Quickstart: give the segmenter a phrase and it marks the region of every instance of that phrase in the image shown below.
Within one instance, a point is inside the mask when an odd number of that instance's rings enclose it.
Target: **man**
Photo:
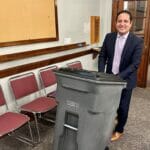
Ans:
[[[119,139],[123,133],[126,122],[127,121],[130,102],[131,97],[132,93],[132,89],[136,86],[137,74],[137,70],[140,63],[142,50],[143,42],[143,40],[135,35],[129,32],[132,26],[132,16],[130,12],[126,10],[125,10],[118,12],[116,19],[116,26],[117,32],[107,34],[104,40],[102,48],[99,55],[98,68],[99,72],[104,72],[106,69],[106,73],[113,74],[114,74],[127,81],[127,86],[126,88],[122,90],[122,92],[120,100],[120,104],[117,113],[118,113],[117,120],[118,122],[115,128],[114,132],[112,136],[111,141],[114,141]]]

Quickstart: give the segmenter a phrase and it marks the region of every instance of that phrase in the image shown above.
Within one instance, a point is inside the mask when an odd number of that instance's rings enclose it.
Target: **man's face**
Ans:
[[[119,34],[123,35],[127,33],[127,31],[128,33],[132,25],[132,22],[131,22],[128,14],[126,13],[121,13],[118,17],[116,23],[116,28],[119,33]]]

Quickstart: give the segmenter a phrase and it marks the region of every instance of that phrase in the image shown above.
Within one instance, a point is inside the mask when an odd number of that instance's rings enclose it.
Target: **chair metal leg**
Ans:
[[[30,123],[28,120],[28,126],[30,134],[31,141],[33,142],[33,136]]]
[[[34,144],[30,142],[25,139],[24,138],[24,137],[11,134],[7,134],[12,137],[13,137],[18,140],[31,146],[34,146]]]
[[[12,132],[8,134],[9,136],[13,137],[18,140],[31,146],[34,146],[33,138],[32,131],[30,126],[30,122],[28,120],[29,133],[30,131],[30,137],[31,139],[28,138],[20,135],[16,135],[15,132]]]
[[[35,124],[37,132],[38,138],[38,142],[40,142],[41,141],[39,129],[37,118],[37,116],[35,112],[34,114]]]

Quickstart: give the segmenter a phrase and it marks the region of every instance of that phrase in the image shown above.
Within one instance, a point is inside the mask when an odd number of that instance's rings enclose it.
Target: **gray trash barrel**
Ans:
[[[126,86],[126,82],[122,80],[118,77],[113,75],[102,73],[96,72],[92,72],[85,70],[78,70],[65,68],[61,68],[55,72],[57,79],[57,85],[56,98],[59,104],[58,104],[56,120],[55,130],[54,137],[53,150],[104,150],[107,145],[113,130],[114,126],[114,121],[116,116],[116,112],[119,105],[120,98],[122,89]]]

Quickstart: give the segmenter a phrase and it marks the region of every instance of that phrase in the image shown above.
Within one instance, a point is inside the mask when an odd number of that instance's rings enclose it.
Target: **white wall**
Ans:
[[[111,19],[112,15],[111,17],[112,7],[112,0],[106,0],[104,1],[100,0],[100,11],[101,23],[100,27],[101,25],[101,30],[100,35],[101,39],[100,41],[100,45],[102,45],[104,38],[106,34],[107,33],[111,31]]]
[[[41,56],[37,56],[33,58],[30,58],[14,61],[3,63],[1,63],[0,68],[0,70],[16,66],[19,64],[24,64],[37,61],[42,60],[49,58],[52,58],[80,51],[83,51],[88,48],[93,47],[101,46],[103,40],[106,33],[110,32],[111,24],[111,12],[112,0],[61,0],[57,0],[58,19],[59,31],[59,41],[40,43],[24,45],[17,46],[13,46],[0,48],[0,55],[8,54],[13,53],[25,51],[38,49],[56,46],[81,42],[85,42],[84,41],[88,44],[90,44],[90,16],[100,16],[100,43],[94,45],[90,45],[84,48],[80,48],[75,51],[74,50],[70,51],[62,52],[55,54],[49,54]],[[61,63],[58,64],[59,68],[61,66],[65,66],[66,63],[72,61],[76,60],[80,60],[83,64],[83,68],[91,70],[93,70],[97,69],[97,59],[93,60],[91,55],[87,55],[82,57],[81,57]],[[8,77],[0,79],[0,83],[5,91],[5,97],[6,95],[8,101],[12,103],[12,96],[10,95],[10,91],[8,87],[8,79],[11,77]],[[37,75],[38,69],[33,70]]]

